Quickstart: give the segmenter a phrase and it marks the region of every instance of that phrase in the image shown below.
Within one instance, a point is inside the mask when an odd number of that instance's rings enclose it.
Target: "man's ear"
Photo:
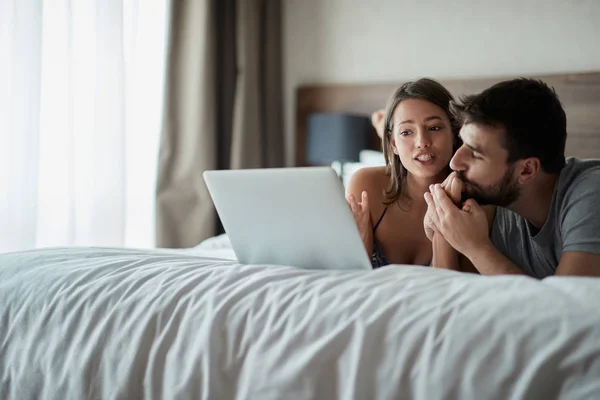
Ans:
[[[532,181],[537,175],[541,169],[541,164],[539,158],[535,157],[531,157],[519,161],[517,172],[517,179],[519,184],[523,185],[528,183]]]

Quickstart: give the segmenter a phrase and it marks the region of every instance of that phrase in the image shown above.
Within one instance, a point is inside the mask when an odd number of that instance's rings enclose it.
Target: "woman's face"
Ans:
[[[392,135],[390,143],[394,153],[398,155],[403,166],[412,174],[419,177],[428,178],[436,177],[448,167],[452,154],[454,139],[449,118],[446,112],[437,105],[422,99],[408,99],[402,101],[397,105],[392,117]]]

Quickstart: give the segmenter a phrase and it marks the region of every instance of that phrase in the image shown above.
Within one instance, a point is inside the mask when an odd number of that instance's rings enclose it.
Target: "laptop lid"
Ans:
[[[310,269],[371,269],[371,264],[349,207],[345,199],[344,188],[335,171],[329,167],[303,167],[299,168],[277,168],[205,171],[203,175],[216,209],[239,262],[246,264],[266,264],[287,265]]]

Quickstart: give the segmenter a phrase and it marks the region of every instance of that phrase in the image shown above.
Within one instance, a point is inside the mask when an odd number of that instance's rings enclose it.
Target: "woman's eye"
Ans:
[[[406,136],[412,133],[413,132],[407,131],[402,131],[398,134],[401,136]]]
[[[441,127],[439,126],[433,126],[428,129],[431,131],[437,131],[441,130]]]
[[[481,157],[477,156],[475,152],[471,152],[471,157],[475,159],[481,159]]]

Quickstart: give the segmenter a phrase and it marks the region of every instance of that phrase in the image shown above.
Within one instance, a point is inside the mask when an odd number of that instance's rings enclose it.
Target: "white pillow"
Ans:
[[[383,152],[379,151],[371,150],[362,150],[359,154],[359,162],[367,166],[381,166],[385,165],[385,160]]]
[[[385,165],[385,159],[383,153],[378,151],[370,150],[362,150],[359,154],[359,162],[348,162],[343,164],[343,175],[342,180],[344,187],[347,187],[351,177],[356,170],[366,167],[383,166]],[[336,161],[331,164],[331,167],[340,175],[340,163]]]
[[[365,167],[367,167],[367,165],[359,162],[357,163],[349,162],[344,164],[342,181],[345,188],[346,187],[350,181],[351,176],[359,169]],[[336,170],[338,173],[339,176],[339,167]]]

